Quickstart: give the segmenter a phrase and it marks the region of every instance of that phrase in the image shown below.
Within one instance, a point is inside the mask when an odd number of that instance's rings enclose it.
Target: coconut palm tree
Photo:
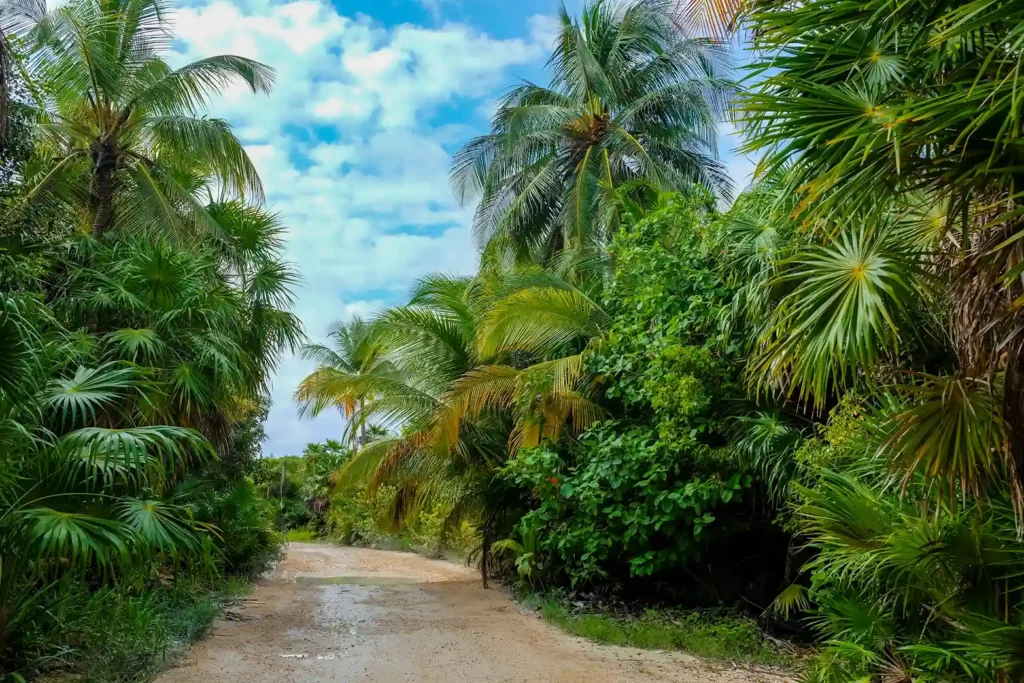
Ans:
[[[471,140],[454,157],[450,178],[456,198],[463,204],[478,202],[474,222],[477,239],[494,250],[527,261],[544,261],[564,248],[587,253],[606,243],[608,230],[603,208],[617,187],[641,179],[667,191],[695,183],[705,185],[727,197],[730,185],[723,166],[716,158],[716,134],[733,91],[727,74],[727,52],[716,40],[684,38],[673,22],[670,2],[596,0],[587,6],[577,21],[562,8],[560,33],[548,66],[552,77],[549,88],[527,82],[512,89],[501,101],[488,134]]]
[[[408,305],[384,310],[371,321],[355,318],[348,322],[336,324],[332,330],[333,347],[319,344],[307,345],[303,350],[306,357],[319,363],[318,368],[303,380],[296,392],[296,399],[305,411],[315,415],[328,408],[340,408],[353,425],[375,423],[393,430],[417,431],[426,427],[439,399],[454,380],[474,366],[473,345],[477,321],[469,301],[472,279],[433,275],[417,283]],[[374,443],[375,452],[401,441],[403,436]]]
[[[325,391],[324,387],[329,386],[337,389],[342,378],[364,377],[373,375],[381,379],[397,377],[397,370],[387,357],[374,335],[372,325],[358,315],[346,321],[337,321],[331,325],[327,336],[333,345],[314,343],[304,345],[301,350],[302,358],[318,363],[317,369],[303,380],[297,393],[313,400],[309,405],[312,413],[318,413],[329,404],[337,407],[348,421],[348,438],[353,450],[357,451],[368,442],[365,404],[366,398],[357,391]]]
[[[31,22],[22,22],[21,36],[30,47],[29,73],[47,99],[35,125],[38,162],[26,171],[28,201],[57,201],[74,209],[83,227],[99,238],[113,228],[127,234],[153,230],[175,235],[218,232],[217,222],[198,197],[201,189],[212,189],[261,201],[262,183],[244,149],[225,121],[201,115],[211,97],[233,82],[243,82],[255,92],[270,92],[273,70],[257,62],[237,56],[213,56],[173,69],[159,56],[170,48],[172,36],[168,28],[168,11],[161,0],[73,0]]]
[[[358,321],[353,328],[340,327],[335,334],[337,350],[321,346],[306,347],[322,365],[300,385],[295,398],[313,415],[334,405],[351,410],[350,424],[377,422],[401,433],[366,444],[344,468],[343,480],[366,480],[372,489],[384,482],[400,486],[391,511],[396,522],[427,505],[441,505],[451,511],[446,522],[451,529],[464,519],[483,523],[484,577],[489,543],[507,533],[517,507],[508,489],[495,479],[495,472],[518,447],[556,437],[560,430],[580,431],[601,413],[592,401],[579,352],[602,315],[587,298],[554,275],[537,269],[495,276],[486,272],[476,278],[431,275],[418,282],[407,305],[384,310],[369,323]]]

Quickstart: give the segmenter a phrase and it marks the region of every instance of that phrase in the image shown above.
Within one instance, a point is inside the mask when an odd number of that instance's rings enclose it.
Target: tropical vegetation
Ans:
[[[414,517],[396,522],[393,507],[399,488],[388,485],[369,488],[361,481],[342,480],[339,474],[353,456],[353,450],[338,440],[328,439],[321,443],[308,443],[300,456],[267,457],[260,460],[251,476],[261,497],[269,501],[275,512],[275,526],[291,542],[319,542],[394,550],[410,550],[432,557],[460,560],[477,547],[476,529],[468,522],[463,522],[458,529],[445,531],[443,524],[450,511],[441,504],[429,509],[419,509]],[[374,424],[365,430],[367,444],[388,437],[387,431]]]
[[[270,504],[259,496],[250,475],[258,459],[270,379],[281,354],[303,342],[302,326],[289,310],[296,273],[282,258],[282,224],[263,206],[258,176],[227,123],[201,115],[206,102],[234,80],[265,92],[273,81],[270,68],[239,57],[216,57],[172,70],[159,55],[170,45],[167,8],[158,0],[74,0],[51,11],[34,1],[4,6],[5,134],[0,236],[0,560],[0,680],[21,680],[55,670],[122,681],[158,667],[170,640],[198,638],[217,611],[217,595],[241,591],[240,581],[264,571],[280,553]]]
[[[1024,11],[1018,3],[977,0],[837,2],[593,0],[577,18],[563,10],[546,85],[522,83],[500,100],[488,133],[465,144],[451,164],[455,199],[473,207],[481,260],[475,275],[428,274],[415,284],[406,302],[333,325],[325,342],[307,343],[289,307],[297,275],[282,257],[284,227],[263,203],[259,178],[227,123],[203,116],[206,103],[231,81],[265,93],[273,71],[241,57],[217,57],[172,70],[159,56],[171,39],[160,0],[73,0],[48,14],[33,2],[12,3],[4,21],[0,262],[0,680],[19,680],[57,669],[89,674],[81,650],[103,651],[110,666],[151,670],[158,634],[198,635],[224,595],[274,561],[283,532],[378,546],[397,538],[432,553],[461,548],[488,578],[506,579],[565,627],[611,642],[689,647],[713,656],[774,657],[752,626],[814,644],[804,681],[1015,681],[1024,678],[1024,228],[1019,157]],[[296,456],[260,459],[269,380],[281,355],[292,349],[317,365],[295,390],[303,414],[341,411],[347,431]],[[745,152],[759,160],[754,182],[737,195],[717,155],[715,133],[727,123],[742,131]],[[727,59],[734,38],[750,44],[739,71]],[[127,615],[146,639],[103,623]],[[607,602],[631,605],[625,620],[599,613]]]
[[[444,500],[451,524],[468,519],[480,527],[480,567],[531,589],[731,609],[755,616],[766,629],[797,634],[819,645],[803,676],[806,681],[1012,681],[1024,675],[1020,528],[1024,525],[1022,373],[1024,369],[1024,261],[1017,157],[1024,15],[1018,5],[990,0],[931,2],[596,2],[575,19],[563,11],[546,87],[524,83],[500,101],[489,134],[471,141],[453,159],[455,197],[475,203],[482,262],[474,278],[429,275],[406,303],[361,323],[387,373],[310,375],[296,395],[312,411],[359,403],[359,422],[385,425],[395,436],[366,447],[338,472],[339,480],[399,491],[391,510],[396,524],[413,523],[421,511]],[[743,151],[759,159],[755,182],[730,203],[708,130],[724,124],[725,110],[745,139]],[[751,42],[739,84],[731,83],[723,55],[734,30]]]

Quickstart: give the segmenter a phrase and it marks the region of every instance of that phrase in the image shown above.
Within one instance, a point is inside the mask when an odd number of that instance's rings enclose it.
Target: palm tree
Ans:
[[[716,134],[733,89],[726,77],[727,52],[718,41],[682,37],[672,21],[671,3],[660,0],[653,2],[597,0],[586,7],[579,21],[561,11],[562,26],[549,65],[552,85],[545,87],[527,82],[512,89],[501,101],[489,134],[471,140],[454,157],[450,180],[457,199],[464,204],[478,202],[474,223],[477,239],[497,252],[537,263],[566,248],[588,254],[609,239],[604,207],[617,187],[641,180],[666,191],[697,182],[728,196],[729,182],[723,166],[716,160]]]
[[[247,154],[225,121],[200,115],[210,97],[233,82],[242,81],[255,92],[270,92],[273,70],[247,58],[226,55],[209,57],[173,70],[159,55],[170,47],[168,12],[161,0],[73,0],[30,23],[21,35],[31,47],[30,74],[48,98],[36,124],[38,162],[28,172],[27,200],[54,200],[70,206],[96,238],[115,228],[127,234],[153,229],[175,235],[218,232],[218,223],[198,198],[199,191],[209,187],[258,201],[262,198],[262,184]]]
[[[511,416],[513,427],[509,440],[510,452],[538,445],[545,440],[555,440],[566,430],[577,435],[603,415],[603,409],[596,403],[591,374],[587,371],[584,356],[589,344],[607,329],[612,319],[595,300],[602,281],[590,281],[590,292],[574,286],[552,273],[535,268],[485,274],[495,288],[494,297],[480,317],[475,350],[478,364],[453,383],[442,400],[443,407],[435,414],[435,441],[455,444],[463,421],[476,419],[490,410]]]
[[[357,451],[368,442],[365,404],[366,398],[357,391],[332,392],[322,390],[326,385],[337,389],[343,378],[376,376],[382,379],[395,376],[396,370],[373,334],[372,325],[359,316],[354,316],[347,321],[338,321],[332,324],[327,336],[334,346],[316,343],[304,345],[301,350],[302,358],[318,363],[317,369],[305,378],[296,393],[307,401],[311,399],[310,410],[316,415],[329,404],[337,407],[349,422],[348,435],[353,451]]]
[[[30,302],[0,295],[0,350],[5,362],[0,387],[0,442],[5,450],[0,475],[0,659],[7,670],[27,653],[19,652],[19,637],[28,634],[53,595],[39,589],[58,577],[61,557],[71,573],[136,567],[158,556],[181,562],[196,558],[206,526],[193,519],[186,509],[163,496],[172,482],[187,469],[209,462],[213,453],[210,445],[195,429],[150,423],[145,419],[166,388],[134,364],[113,361],[81,366],[75,337]]]
[[[1024,179],[1020,163],[1019,88],[1023,87],[1020,54],[1024,39],[1024,7],[998,1],[891,4],[882,0],[846,4],[817,0],[795,3],[752,0],[746,11],[758,48],[761,83],[745,97],[741,117],[748,134],[748,150],[764,156],[758,172],[769,181],[749,203],[741,200],[735,234],[746,233],[744,252],[759,240],[770,253],[749,262],[764,290],[747,312],[761,316],[750,371],[752,385],[833,413],[821,442],[780,464],[812,468],[795,487],[799,524],[816,554],[808,564],[812,624],[827,644],[807,680],[1014,680],[1022,676],[1019,535],[1024,512],[1024,222],[1018,187]]]
[[[367,444],[344,468],[343,479],[367,481],[372,489],[385,482],[400,486],[392,508],[396,523],[427,505],[439,505],[450,511],[446,523],[452,529],[465,518],[483,523],[483,571],[486,582],[487,551],[491,542],[507,534],[518,504],[494,473],[518,447],[556,436],[567,422],[575,432],[590,424],[601,412],[589,397],[579,351],[602,314],[583,295],[553,274],[536,269],[494,276],[486,272],[476,278],[431,275],[418,282],[407,305],[384,310],[369,323],[357,323],[358,332],[336,333],[338,351],[321,346],[309,347],[322,365],[300,385],[295,398],[312,414],[333,406],[349,407],[351,424],[374,422],[402,432]]]
[[[692,27],[697,31],[697,35],[706,35],[721,38],[727,38],[738,30],[742,12],[745,4],[745,0],[678,0],[673,3],[677,18],[677,24],[682,27]]]
[[[239,204],[212,207],[224,229],[221,239],[195,243],[185,247],[157,238],[126,238],[106,245],[82,239],[71,244],[65,280],[57,281],[61,295],[53,303],[54,312],[68,328],[77,330],[81,357],[136,364],[165,385],[166,393],[149,404],[149,418],[197,428],[218,446],[225,446],[236,418],[267,392],[267,382],[282,353],[302,341],[301,323],[288,309],[295,276],[290,266],[281,260],[274,236],[279,228],[264,211]]]
[[[426,427],[441,397],[453,381],[474,366],[473,346],[476,330],[476,317],[471,302],[472,279],[433,275],[418,282],[408,305],[384,310],[369,322],[356,317],[347,323],[336,324],[332,332],[334,347],[316,344],[304,347],[305,356],[320,363],[318,368],[303,380],[295,393],[303,410],[315,415],[331,407],[340,408],[354,425],[376,423],[388,428],[415,432]],[[380,453],[382,443],[390,446],[405,439],[397,437],[376,443],[373,452]]]
[[[296,349],[305,338],[301,322],[290,310],[294,301],[292,290],[300,281],[294,266],[283,259],[285,229],[277,215],[269,213],[266,209],[237,200],[208,204],[207,211],[219,227],[219,233],[205,241],[214,252],[220,266],[220,280],[237,289],[243,299],[247,321],[240,343],[249,353],[254,365],[253,387],[264,389],[284,350]]]
[[[904,391],[908,406],[893,433],[890,452],[906,467],[945,481],[949,490],[980,493],[988,481],[1009,477],[1018,514],[1024,516],[1024,230],[1018,186],[1024,181],[1018,150],[1021,139],[1017,93],[1024,83],[1019,54],[1024,41],[1024,7],[996,2],[892,5],[882,0],[845,5],[819,0],[790,5],[757,0],[749,8],[764,76],[760,86],[745,97],[742,119],[749,135],[748,150],[764,155],[760,172],[777,178],[781,222],[796,218],[806,239],[773,280],[780,294],[759,352],[758,373],[770,386],[811,397],[822,408],[837,391],[854,384],[892,383],[888,364],[906,367],[906,350],[922,337],[928,337],[932,361],[920,360]]]

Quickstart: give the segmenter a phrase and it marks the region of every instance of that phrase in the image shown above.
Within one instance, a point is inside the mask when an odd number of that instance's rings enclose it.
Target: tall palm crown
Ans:
[[[360,447],[367,442],[367,417],[365,409],[365,397],[356,391],[328,392],[320,391],[324,385],[337,387],[337,382],[341,377],[364,378],[374,376],[384,379],[396,377],[396,369],[373,334],[373,325],[357,315],[347,321],[338,321],[332,324],[328,334],[330,344],[313,343],[304,345],[301,350],[303,358],[314,361],[318,364],[318,368],[304,380],[299,390],[305,396],[313,399],[312,410],[318,412],[329,405],[336,406],[349,421],[349,440]]]
[[[340,408],[354,425],[371,419],[389,428],[422,429],[427,423],[439,399],[451,382],[473,366],[472,342],[476,323],[468,298],[471,279],[432,275],[418,282],[409,305],[385,310],[368,323],[358,318],[335,326],[331,333],[333,346],[314,344],[303,347],[304,356],[319,363],[317,369],[303,380],[296,392],[296,399],[305,410],[315,414],[332,407]]]
[[[81,216],[81,223],[98,236],[115,226],[125,232],[138,232],[152,227],[169,233],[216,232],[216,221],[196,198],[197,191],[212,181],[224,191],[260,201],[263,189],[252,163],[224,120],[200,116],[209,96],[239,79],[256,92],[269,92],[274,72],[262,64],[236,56],[216,56],[200,60],[174,70],[159,55],[171,47],[167,12],[161,0],[75,0],[30,22],[14,21],[30,48],[29,69],[48,99],[40,102],[37,147],[42,162],[27,171],[30,199],[55,199],[68,205]]]
[[[716,158],[716,131],[727,106],[732,87],[726,76],[726,52],[717,41],[684,38],[672,20],[672,2],[599,1],[589,6],[577,22],[562,7],[560,32],[550,61],[551,85],[547,88],[528,82],[512,89],[500,103],[489,134],[471,140],[454,157],[450,180],[457,199],[464,204],[479,200],[475,218],[477,240],[522,260],[538,261],[568,247],[578,251],[601,245],[607,237],[602,210],[612,190],[627,183],[643,181],[665,190],[697,182],[727,195],[730,186],[723,166]]]

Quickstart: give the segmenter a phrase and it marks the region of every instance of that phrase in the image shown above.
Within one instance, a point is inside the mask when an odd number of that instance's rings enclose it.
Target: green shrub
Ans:
[[[620,430],[616,424],[606,423],[593,428],[581,438],[574,464],[570,467],[553,451],[542,449],[525,450],[505,468],[505,475],[517,484],[532,490],[540,502],[537,508],[525,514],[518,527],[521,536],[534,532],[538,538],[538,550],[555,569],[547,571],[552,579],[565,572],[573,585],[611,576],[648,576],[701,560],[703,544],[719,530],[716,513],[731,502],[739,501],[752,480],[749,475],[734,474],[729,478],[695,475],[689,464],[645,429]]]
[[[449,510],[439,507],[419,511],[407,522],[397,528],[391,523],[392,515],[390,508],[394,503],[395,487],[382,486],[371,495],[365,488],[342,490],[335,493],[326,516],[328,535],[342,544],[402,550],[414,550],[431,557],[440,557],[452,554],[465,557],[479,546],[478,529],[464,520],[454,529],[444,529]]]
[[[246,576],[256,576],[269,570],[281,557],[283,536],[274,529],[274,512],[273,503],[261,497],[252,482],[244,479],[226,490],[215,494],[208,499],[201,513],[204,519],[216,525],[218,532],[215,542],[217,557],[225,572]]]
[[[375,539],[380,535],[374,522],[372,501],[363,487],[356,490],[346,490],[338,492],[332,497],[330,507],[327,514],[327,529],[332,538],[345,545],[372,545]]]
[[[286,541],[291,542],[311,542],[316,540],[319,538],[319,534],[314,530],[307,528],[300,529],[291,529],[286,532],[285,537]]]

